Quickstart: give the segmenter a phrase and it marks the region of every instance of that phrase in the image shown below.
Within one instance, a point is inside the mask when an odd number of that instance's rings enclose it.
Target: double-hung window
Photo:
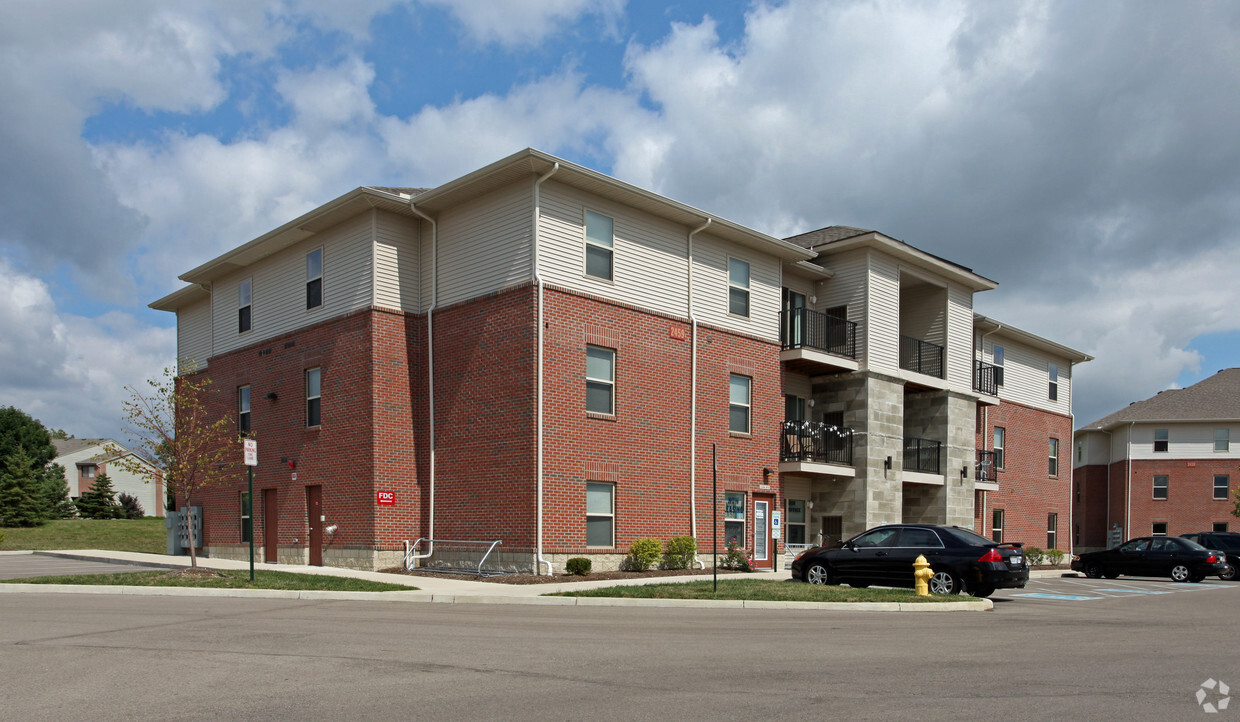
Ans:
[[[1165,475],[1155,475],[1153,478],[1153,489],[1152,498],[1164,500],[1168,499],[1169,487],[1169,477]]]
[[[244,333],[251,330],[252,326],[252,279],[247,278],[239,282],[238,287],[238,333]]]
[[[1153,451],[1160,453],[1168,452],[1169,448],[1169,429],[1154,429],[1154,434]]]
[[[1214,429],[1214,451],[1219,452],[1228,452],[1230,447],[1229,440],[1229,428],[1225,427]]]
[[[317,427],[321,425],[321,368],[312,368],[305,371],[306,387],[306,427]]]
[[[1229,479],[1229,475],[1214,475],[1213,480],[1213,498],[1225,500],[1229,498],[1230,483]]]
[[[731,374],[729,380],[729,431],[739,433],[751,433],[751,389],[752,381],[750,377],[737,374]]]
[[[994,441],[994,463],[996,469],[1004,469],[1004,463],[1005,428],[995,426],[993,435]]]
[[[1057,476],[1058,472],[1058,460],[1059,440],[1052,437],[1049,441],[1049,448],[1048,471],[1049,476]]]
[[[594,346],[587,346],[586,371],[586,411],[596,413],[610,415],[615,414],[615,350]]]
[[[1153,536],[1167,536],[1168,526],[1167,522],[1153,522],[1151,529]]]
[[[1057,531],[1058,513],[1049,513],[1047,527],[1047,549],[1057,549]]]
[[[609,281],[614,280],[614,220],[607,216],[587,210],[585,214],[585,275]]]
[[[734,258],[728,258],[729,301],[729,313],[733,315],[748,317],[750,313],[750,263]]]
[[[591,547],[614,547],[614,484],[593,482],[586,482],[586,546]]]
[[[1058,368],[1056,364],[1048,364],[1048,397],[1050,401],[1057,401],[1058,395]]]
[[[997,543],[1003,543],[1004,513],[1004,509],[994,509],[992,513],[992,539]]]
[[[306,254],[306,309],[310,310],[321,306],[323,302],[322,290],[323,276],[323,254],[322,249],[317,249]]]
[[[996,385],[1002,386],[1004,383],[1004,363],[1005,351],[1004,347],[997,344],[993,346],[993,364],[995,367],[994,375]]]
[[[238,387],[238,429],[241,436],[248,436],[251,430],[251,421],[250,414],[251,410],[250,401],[250,385],[246,385]]]

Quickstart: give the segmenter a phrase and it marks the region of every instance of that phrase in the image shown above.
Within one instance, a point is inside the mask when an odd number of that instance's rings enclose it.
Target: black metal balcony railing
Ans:
[[[903,470],[908,471],[931,474],[942,474],[940,465],[942,443],[938,441],[911,437],[905,437],[904,441],[903,462]]]
[[[850,358],[856,358],[856,323],[805,308],[786,309],[780,313],[781,343],[784,349],[811,348]]]
[[[807,461],[853,465],[853,429],[820,422],[788,420],[782,422],[781,447],[781,461]]]
[[[993,483],[997,481],[994,451],[977,450],[976,480],[980,482],[986,482]]]
[[[1002,380],[1002,368],[986,362],[976,360],[974,372],[974,389],[981,393],[993,396],[997,395],[998,386]]]
[[[900,340],[900,368],[939,378],[944,378],[944,347],[913,337],[901,335]]]

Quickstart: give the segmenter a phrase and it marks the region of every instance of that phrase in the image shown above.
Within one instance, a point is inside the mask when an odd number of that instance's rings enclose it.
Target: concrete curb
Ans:
[[[180,587],[144,587],[101,585],[71,585],[37,584],[0,582],[0,593],[98,594],[140,596],[290,599],[314,601],[370,601],[551,606],[735,609],[847,611],[856,612],[944,612],[987,611],[994,608],[990,599],[934,603],[898,603],[892,602],[850,603],[789,601],[656,599],[612,597],[565,597],[470,595],[433,593],[422,591],[348,592],[313,590],[263,590]]]

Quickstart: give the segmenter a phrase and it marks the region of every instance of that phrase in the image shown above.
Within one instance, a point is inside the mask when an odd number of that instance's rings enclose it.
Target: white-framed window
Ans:
[[[1048,397],[1050,401],[1057,401],[1058,393],[1058,369],[1057,364],[1048,364]]]
[[[1003,386],[1004,381],[1005,348],[997,344],[993,346],[993,351],[992,355],[995,368],[995,381],[996,385]]]
[[[585,275],[609,281],[614,280],[614,220],[610,217],[586,209],[585,214]]]
[[[1153,451],[1160,453],[1168,452],[1169,448],[1169,429],[1154,429],[1154,434]]]
[[[1005,428],[996,426],[993,431],[994,447],[994,462],[996,470],[1005,468],[1004,463],[1005,433]]]
[[[586,351],[586,411],[596,413],[610,415],[615,414],[615,350],[588,345]]]
[[[317,427],[321,425],[321,368],[312,368],[305,371],[306,388],[306,427]]]
[[[306,309],[308,310],[320,307],[323,303],[323,252],[321,248],[309,252],[306,256]]]
[[[586,546],[591,547],[605,547],[610,548],[615,546],[614,528],[615,510],[614,501],[615,485],[610,483],[586,482]]]
[[[729,431],[739,433],[751,433],[751,391],[752,381],[750,377],[738,374],[730,374],[729,381]]]
[[[1165,500],[1169,498],[1169,477],[1165,475],[1154,475],[1152,485],[1152,499],[1158,499]]]
[[[241,537],[240,541],[244,543],[252,540],[252,504],[250,494],[245,490],[240,493],[241,519]]]
[[[1219,452],[1228,452],[1230,447],[1229,438],[1229,428],[1225,427],[1214,429],[1214,451]]]
[[[244,333],[250,331],[252,327],[252,279],[248,278],[241,280],[238,284],[238,333]]]
[[[1228,522],[1214,522],[1212,525],[1212,531],[1216,533],[1224,533],[1228,532]]]
[[[1083,462],[1084,441],[1078,441],[1076,445],[1076,459],[1077,463]]]
[[[750,312],[750,263],[739,259],[728,257],[728,274],[729,288],[728,309],[730,314],[749,318]]]
[[[241,436],[248,436],[251,430],[251,414],[250,393],[251,389],[249,385],[238,386],[238,429]]]
[[[1057,476],[1058,472],[1058,462],[1059,440],[1055,438],[1049,438],[1049,445],[1048,472],[1049,476]]]
[[[746,547],[745,523],[746,515],[746,492],[728,491],[724,495],[725,510],[724,517],[725,521],[724,536],[725,547],[731,544],[735,544],[742,549]]]
[[[807,517],[806,513],[807,505],[806,501],[801,499],[786,499],[785,530],[787,544],[805,544],[807,535],[806,529]]]
[[[1004,513],[1004,509],[994,509],[992,512],[992,539],[997,543],[1003,543]]]
[[[1153,536],[1167,536],[1167,522],[1153,522],[1152,524],[1151,531]]]
[[[1047,549],[1057,549],[1057,531],[1058,513],[1048,513],[1047,534]]]
[[[1214,475],[1213,480],[1213,498],[1225,500],[1229,498],[1230,484],[1229,475]]]

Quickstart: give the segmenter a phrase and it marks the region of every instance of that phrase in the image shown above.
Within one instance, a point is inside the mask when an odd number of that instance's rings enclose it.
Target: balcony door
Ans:
[[[783,292],[783,307],[786,326],[785,330],[784,345],[788,348],[798,348],[803,345],[805,338],[806,315],[803,311],[806,307],[806,294],[799,293],[784,287]]]

